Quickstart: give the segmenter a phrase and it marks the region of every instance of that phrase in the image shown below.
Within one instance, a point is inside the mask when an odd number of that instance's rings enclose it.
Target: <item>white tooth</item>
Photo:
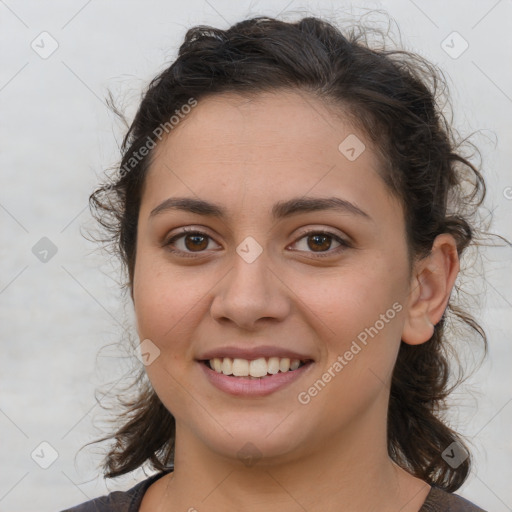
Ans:
[[[249,361],[244,359],[235,358],[233,361],[232,368],[232,372],[234,376],[249,376]]]
[[[222,361],[222,373],[226,375],[230,375],[232,374],[233,364],[233,360],[228,357],[224,357]]]
[[[250,361],[245,359],[224,357],[226,358],[214,358],[210,360],[210,364],[213,369],[219,373],[227,375],[233,375],[239,377],[246,377],[259,378],[264,377],[268,374],[274,375],[280,371],[284,373],[290,371],[296,370],[300,365],[300,360],[296,359],[271,357],[267,360],[264,358],[260,358]]]
[[[249,367],[249,374],[253,377],[262,377],[267,375],[268,366],[265,358],[259,358],[250,362]]]
[[[268,361],[268,373],[273,374],[277,374],[279,371],[280,365],[280,361],[278,357],[270,357]]]
[[[279,368],[281,372],[287,372],[290,368],[290,359],[288,358],[281,358],[279,364]]]

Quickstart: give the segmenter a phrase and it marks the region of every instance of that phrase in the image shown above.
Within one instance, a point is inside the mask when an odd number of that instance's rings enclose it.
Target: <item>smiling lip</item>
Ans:
[[[209,359],[229,357],[233,359],[237,358],[249,360],[254,360],[260,358],[267,358],[274,357],[296,359],[303,361],[309,361],[314,359],[307,355],[283,348],[281,348],[274,346],[260,346],[252,348],[242,347],[221,347],[209,350],[200,355],[197,359],[198,361],[211,360]]]
[[[290,384],[300,378],[311,369],[314,363],[310,360],[309,362],[295,370],[266,376],[261,378],[241,377],[228,376],[211,369],[209,366],[200,361],[197,362],[208,379],[210,383],[222,391],[229,394],[240,397],[259,397],[266,396]]]

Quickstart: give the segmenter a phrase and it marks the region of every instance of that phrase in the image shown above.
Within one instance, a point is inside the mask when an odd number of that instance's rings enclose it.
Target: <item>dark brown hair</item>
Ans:
[[[437,234],[450,233],[456,238],[459,256],[475,240],[477,212],[485,197],[485,184],[479,170],[461,154],[453,130],[443,114],[440,99],[447,89],[442,73],[422,57],[406,51],[368,43],[367,32],[357,24],[344,32],[326,20],[308,16],[293,23],[266,17],[256,17],[236,24],[226,30],[201,25],[188,30],[176,60],[149,84],[122,145],[122,160],[112,182],[104,184],[89,197],[94,216],[107,231],[106,241],[112,244],[122,261],[131,292],[136,254],[137,223],[145,177],[151,162],[152,150],[141,158],[141,148],[156,145],[160,126],[169,126],[169,119],[192,99],[199,102],[207,96],[227,92],[245,95],[290,89],[311,94],[343,113],[369,138],[381,156],[383,177],[392,193],[400,199],[406,220],[406,233],[411,258],[428,255]],[[413,347],[402,341],[393,373],[388,413],[388,453],[396,463],[415,476],[452,493],[463,484],[470,471],[471,456],[454,469],[443,459],[442,454],[454,441],[465,449],[464,440],[441,419],[448,395],[462,380],[449,385],[452,366],[445,322],[457,323],[482,341],[487,354],[487,341],[484,331],[470,315],[454,303],[460,289],[456,287],[446,311],[428,342]],[[175,426],[173,417],[155,394],[142,369],[136,383],[136,397],[122,402],[125,411],[115,432],[101,440],[115,440],[104,462],[105,476],[116,477],[148,464],[155,469],[163,470],[173,464]]]

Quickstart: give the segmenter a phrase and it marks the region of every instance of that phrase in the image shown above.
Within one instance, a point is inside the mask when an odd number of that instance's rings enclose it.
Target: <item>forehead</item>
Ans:
[[[349,135],[357,135],[360,141],[366,138],[364,134],[350,124],[348,116],[339,115],[342,110],[341,105],[337,114],[322,101],[311,94],[300,90],[280,90],[269,92],[262,92],[246,96],[230,93],[217,94],[201,99],[196,107],[180,121],[167,138],[167,142],[160,144],[156,153],[179,147],[181,155],[175,155],[189,158],[193,152],[199,157],[206,151],[225,155],[227,150],[238,157],[244,156],[245,160],[278,157],[299,159],[303,156],[321,156],[317,150],[329,148],[329,154],[336,157],[340,156],[338,145]]]
[[[383,201],[389,200],[390,193],[379,174],[379,162],[376,153],[363,133],[313,95],[299,91],[279,91],[247,96],[232,94],[218,94],[202,99],[157,146],[146,181],[145,197],[153,204],[170,196],[193,196],[228,203],[242,197],[247,208],[273,203],[287,196],[324,196],[339,192],[344,198],[353,202],[368,203],[370,193],[376,201],[380,196]]]

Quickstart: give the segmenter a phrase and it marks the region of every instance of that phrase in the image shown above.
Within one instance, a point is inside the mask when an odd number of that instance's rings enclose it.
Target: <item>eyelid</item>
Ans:
[[[213,241],[218,245],[219,245],[211,235],[206,231],[204,227],[193,227],[187,226],[180,229],[180,231],[173,234],[165,237],[161,245],[162,247],[167,248],[173,243],[189,234],[203,236]],[[184,254],[188,256],[196,254],[200,256],[207,251],[200,251],[196,253],[179,250],[168,249],[174,253]]]
[[[327,227],[320,225],[311,225],[308,227],[300,228],[296,234],[296,236],[304,237],[304,235],[313,234],[317,233],[326,234],[339,239],[344,243],[348,245],[351,244],[351,239],[348,235],[343,232],[335,231],[334,228]]]
[[[313,227],[311,228],[305,228],[298,233],[294,242],[288,246],[297,244],[300,241],[308,236],[317,235],[326,235],[330,237],[340,244],[339,246],[329,250],[316,252],[314,251],[306,251],[294,250],[294,252],[307,254],[308,255],[313,255],[314,258],[330,257],[335,256],[347,249],[353,247],[352,243],[343,236],[328,229],[323,227]]]
[[[313,251],[291,250],[298,253],[313,254],[315,258],[333,256],[338,254],[344,250],[352,247],[352,243],[343,236],[324,227],[310,227],[299,230],[294,241],[287,248],[296,244],[304,238],[315,234],[326,235],[332,238],[340,244],[337,248],[317,252]],[[196,234],[212,240],[219,245],[211,235],[204,231],[204,227],[199,228],[187,226],[182,228],[179,232],[165,238],[162,247],[167,248],[173,243],[189,234]],[[168,249],[171,253],[184,255],[187,257],[203,257],[208,251],[203,251],[191,252],[173,249]]]

